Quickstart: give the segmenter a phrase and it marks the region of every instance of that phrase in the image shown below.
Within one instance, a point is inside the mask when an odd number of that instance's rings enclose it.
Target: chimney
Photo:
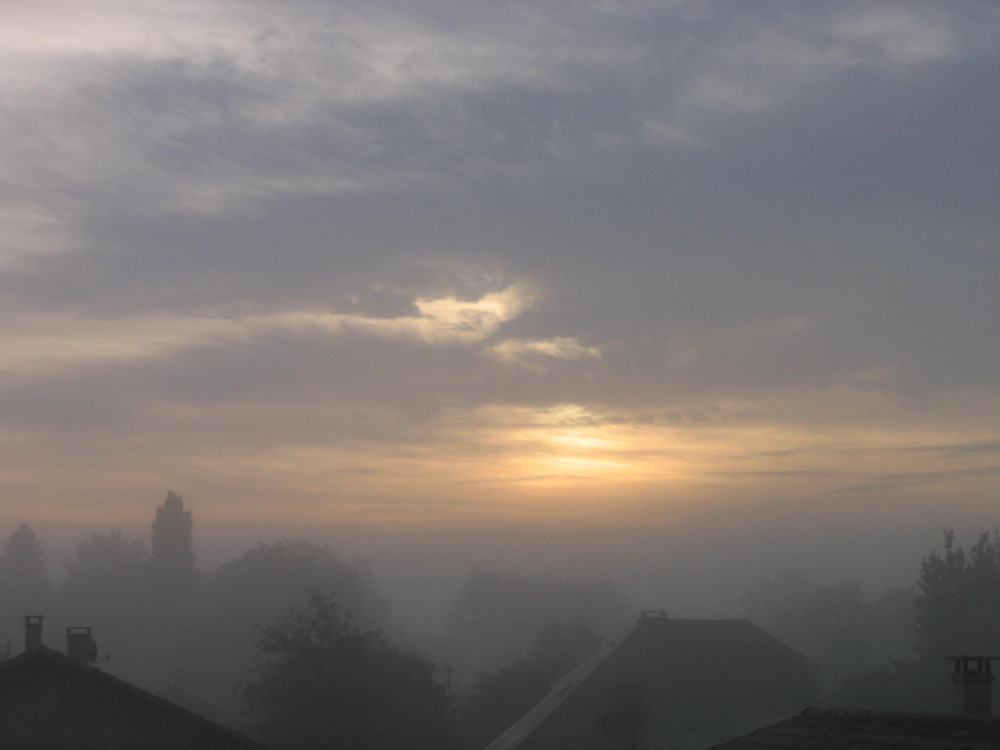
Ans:
[[[76,626],[66,628],[67,648],[67,656],[80,664],[88,665],[97,659],[97,648],[96,643],[91,634],[91,627]]]
[[[24,615],[25,631],[25,651],[29,651],[37,649],[42,646],[42,631],[44,616],[36,615]]]
[[[992,685],[994,678],[990,664],[999,657],[959,656],[949,658],[954,664],[952,679],[955,686],[958,712],[963,714],[978,715],[989,715],[992,711]]]

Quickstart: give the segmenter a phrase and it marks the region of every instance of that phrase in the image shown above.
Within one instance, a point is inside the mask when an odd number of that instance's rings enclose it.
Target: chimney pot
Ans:
[[[67,649],[67,656],[80,664],[88,665],[97,659],[97,648],[96,643],[91,634],[91,627],[87,626],[66,627]]]
[[[965,656],[949,657],[954,664],[952,679],[956,689],[956,695],[959,714],[988,715],[992,713],[992,684],[995,678],[990,665],[999,657]]]
[[[38,615],[24,615],[25,633],[25,651],[29,651],[37,649],[42,646],[42,632],[44,616]]]

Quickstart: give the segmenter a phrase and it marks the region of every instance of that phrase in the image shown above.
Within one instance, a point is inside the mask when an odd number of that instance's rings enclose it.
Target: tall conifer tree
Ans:
[[[46,558],[42,544],[32,528],[26,523],[22,523],[9,535],[0,552],[0,596],[7,613],[15,617],[26,614],[40,614],[36,610],[46,603],[51,592],[51,583],[48,575]]]
[[[193,523],[192,512],[184,508],[183,497],[168,489],[165,501],[157,508],[152,527],[151,543],[152,549],[151,563],[154,574],[161,583],[170,584],[183,583],[192,579],[196,573],[193,543]]]

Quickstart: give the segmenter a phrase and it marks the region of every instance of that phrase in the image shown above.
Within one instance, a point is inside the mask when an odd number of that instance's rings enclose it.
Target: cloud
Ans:
[[[974,442],[931,445],[924,445],[910,446],[898,448],[901,452],[936,454],[946,457],[959,458],[1000,453],[1000,440],[987,440]]]
[[[595,477],[589,477],[584,475],[562,474],[550,474],[546,475],[535,475],[511,477],[499,477],[469,480],[464,480],[460,483],[469,484],[501,483],[538,482],[574,480],[591,480]]]
[[[602,356],[600,347],[584,346],[574,337],[556,337],[551,339],[541,340],[507,339],[490,346],[487,351],[488,356],[540,372],[544,371],[544,361],[550,359],[577,360],[584,358],[596,358]]]
[[[884,475],[869,482],[855,482],[839,491],[844,493],[857,494],[884,492],[891,490],[937,487],[949,483],[967,483],[971,480],[986,479],[992,481],[1000,475],[1000,464],[970,468],[933,471],[923,471]]]
[[[21,331],[12,327],[0,338],[3,354],[0,358],[0,368],[19,369],[81,361],[124,360],[164,356],[180,348],[250,341],[261,336],[299,332],[338,336],[349,332],[372,338],[408,340],[434,346],[477,344],[492,336],[503,323],[518,316],[531,304],[531,297],[522,289],[511,287],[473,300],[460,300],[453,297],[414,300],[419,315],[381,317],[307,310],[221,317],[151,317],[108,320],[67,319],[60,317],[23,319]]]
[[[127,486],[160,473],[236,489],[250,475],[258,498],[294,484],[304,506],[360,507],[423,492],[425,500],[478,481],[487,509],[556,502],[560,478],[599,477],[592,492],[662,503],[752,484],[757,498],[784,491],[814,498],[830,489],[914,474],[917,457],[944,471],[991,451],[1000,353],[988,337],[996,325],[996,102],[983,95],[994,79],[1000,16],[991,5],[906,2],[816,4],[697,2],[398,2],[101,2],[41,2],[13,7],[0,46],[0,88],[8,105],[0,124],[0,301],[0,414],[18,488],[45,481],[50,452],[98,483],[104,474]],[[988,477],[955,476],[977,498]]]
[[[644,131],[677,134],[674,146],[705,139],[704,118],[774,110],[798,94],[851,68],[925,65],[954,57],[960,16],[923,8],[849,6],[829,14],[783,13],[770,4],[729,17],[715,9],[696,12],[690,5],[535,7],[526,4],[454,14],[408,12],[397,3],[312,5],[247,4],[238,11],[223,2],[161,5],[102,4],[83,13],[72,5],[50,3],[22,16],[21,32],[0,50],[23,79],[7,85],[33,91],[4,127],[6,179],[39,200],[54,193],[65,204],[130,205],[136,210],[222,214],[253,209],[274,196],[455,188],[468,180],[523,179],[530,174],[600,168],[605,156],[631,148]],[[700,33],[706,38],[696,49],[689,38]]]

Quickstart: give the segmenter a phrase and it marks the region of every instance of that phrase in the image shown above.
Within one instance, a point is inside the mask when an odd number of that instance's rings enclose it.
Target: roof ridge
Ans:
[[[883,723],[902,723],[911,724],[918,722],[926,725],[964,723],[975,725],[1000,725],[1000,716],[990,715],[952,714],[935,712],[867,709],[859,708],[828,708],[809,706],[796,717],[791,717],[790,722],[800,717],[813,718],[851,718],[865,720],[876,720]]]
[[[244,742],[250,747],[255,746],[263,750],[264,746],[241,732],[224,725],[185,707],[94,666],[82,663],[53,648],[44,645],[40,645],[32,649],[0,662],[0,671],[12,671],[27,662],[41,658],[56,662],[61,666],[77,670],[116,688],[208,728]]]

